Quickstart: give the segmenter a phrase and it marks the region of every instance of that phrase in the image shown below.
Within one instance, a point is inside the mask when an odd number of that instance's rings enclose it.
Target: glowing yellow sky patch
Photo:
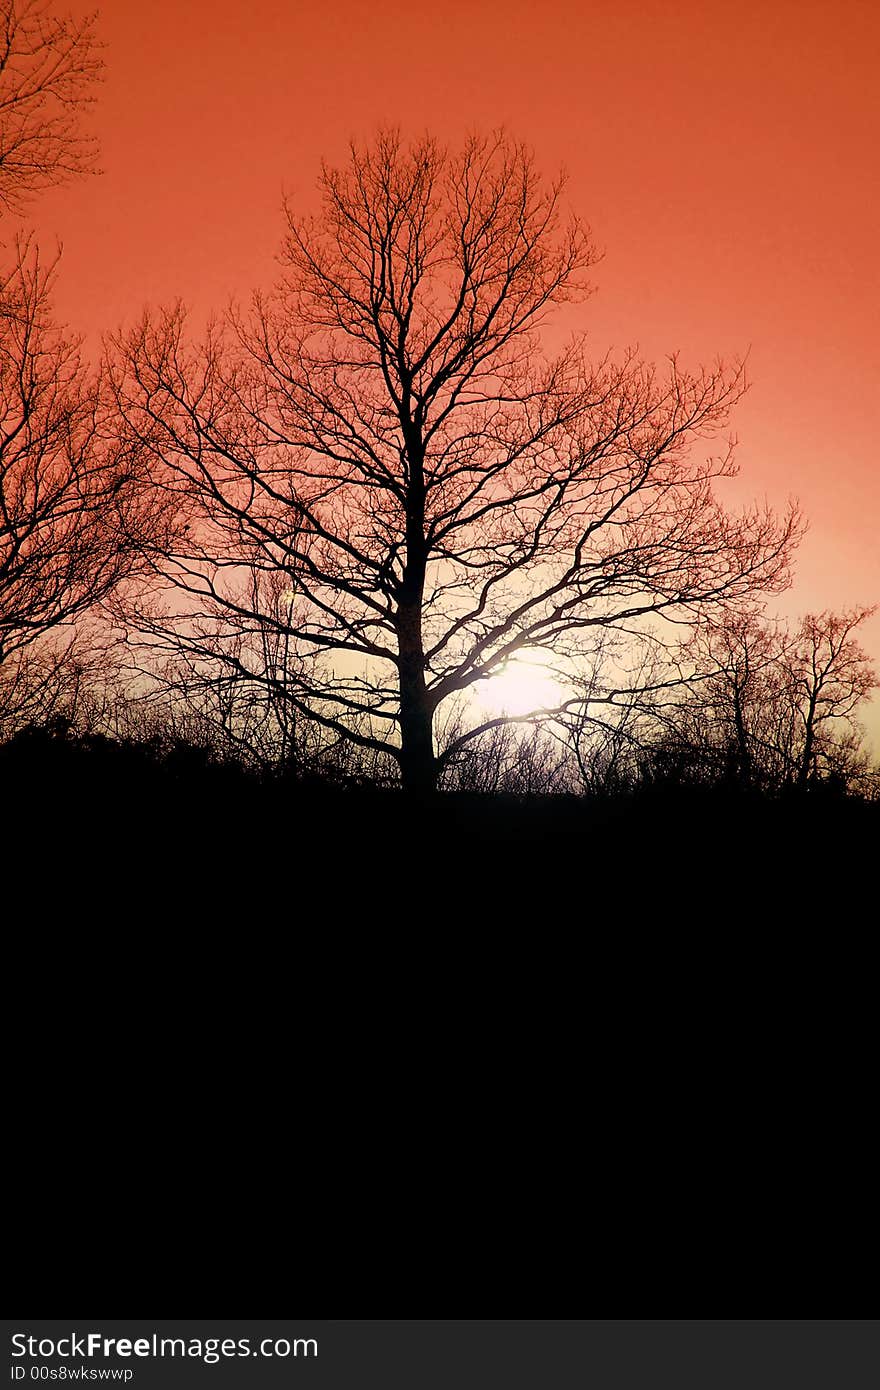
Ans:
[[[479,683],[476,688],[476,699],[482,711],[491,716],[504,714],[517,717],[542,709],[556,707],[565,700],[568,692],[552,672],[552,655],[539,651],[528,651],[520,654],[508,662],[503,672]]]

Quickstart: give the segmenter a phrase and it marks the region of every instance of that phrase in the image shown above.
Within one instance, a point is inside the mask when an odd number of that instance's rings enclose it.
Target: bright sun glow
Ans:
[[[540,709],[557,707],[566,697],[566,689],[554,676],[551,669],[552,656],[540,651],[522,653],[508,662],[504,671],[477,684],[476,697],[482,709],[492,716],[503,714],[521,716]]]

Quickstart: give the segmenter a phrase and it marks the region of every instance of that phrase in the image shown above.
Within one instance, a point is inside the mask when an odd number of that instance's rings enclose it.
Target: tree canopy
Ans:
[[[66,14],[54,14],[47,0],[0,0],[0,211],[20,213],[35,195],[67,179],[94,171],[98,145],[83,127],[82,115],[94,100],[94,86],[101,80],[104,66],[96,30],[96,14],[90,14],[78,19]]]
[[[429,136],[407,146],[396,131],[383,131],[371,146],[353,145],[345,168],[322,167],[319,215],[302,219],[288,203],[279,284],[192,343],[182,306],[145,317],[135,331],[116,341],[112,371],[116,403],[131,440],[151,451],[160,483],[188,520],[188,544],[156,560],[157,579],[179,591],[170,613],[144,609],[142,620],[173,649],[281,693],[286,703],[336,736],[389,752],[412,788],[431,787],[441,761],[498,720],[473,719],[444,750],[436,746],[436,712],[500,670],[517,652],[540,650],[575,671],[609,630],[628,632],[784,587],[800,525],[796,507],[781,517],[756,506],[734,515],[716,497],[715,482],[736,472],[729,441],[707,456],[705,441],[722,431],[745,385],[741,363],[687,372],[674,356],[659,371],[628,353],[591,363],[580,328],[554,354],[543,351],[540,334],[554,311],[584,301],[596,252],[582,223],[562,211],[563,180],[542,180],[530,151],[501,131],[448,152]],[[285,639],[283,668],[264,660],[266,635]]]

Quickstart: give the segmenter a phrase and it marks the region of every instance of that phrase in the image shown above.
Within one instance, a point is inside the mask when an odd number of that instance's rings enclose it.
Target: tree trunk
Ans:
[[[745,786],[751,786],[752,780],[752,764],[751,753],[744,715],[744,693],[736,680],[734,686],[734,714],[739,763],[739,779]]]
[[[423,466],[424,452],[420,432],[412,423],[409,416],[409,399],[406,395],[402,408],[403,431],[406,440],[409,477],[406,506],[406,559],[396,618],[400,696],[401,769],[405,792],[426,796],[435,789],[437,766],[433,745],[433,710],[426,686],[422,621],[427,555],[425,540],[425,495]]]
[[[805,725],[804,741],[797,774],[796,785],[799,790],[804,790],[808,784],[813,758],[813,752],[815,737],[815,724],[816,702],[813,695],[809,702]]]
[[[421,603],[415,606],[402,606],[398,611],[397,622],[399,653],[401,766],[404,789],[415,794],[426,794],[435,789],[437,766],[433,745],[432,712],[425,681],[421,625]]]

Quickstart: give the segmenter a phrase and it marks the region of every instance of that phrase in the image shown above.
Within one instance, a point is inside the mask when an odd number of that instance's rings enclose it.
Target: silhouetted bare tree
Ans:
[[[689,700],[682,706],[678,730],[683,743],[712,748],[738,781],[776,791],[785,784],[800,787],[835,776],[847,783],[860,770],[858,710],[878,684],[871,659],[855,638],[856,630],[876,609],[863,607],[808,615],[796,624],[770,620],[753,611],[733,614],[697,628],[687,650],[699,676]]]
[[[97,143],[83,130],[81,118],[85,109],[94,101],[93,88],[101,78],[104,65],[95,31],[95,14],[76,19],[68,15],[55,15],[46,0],[0,0],[0,211],[19,213],[34,195],[69,178],[94,171]]]
[[[799,524],[794,509],[781,519],[757,508],[732,516],[713,495],[713,482],[735,472],[729,447],[718,457],[694,457],[692,445],[722,429],[745,384],[740,366],[685,373],[674,358],[659,372],[626,355],[590,365],[580,334],[553,356],[542,355],[538,334],[552,310],[586,296],[585,273],[597,258],[584,227],[561,216],[562,181],[543,183],[527,150],[503,134],[468,140],[462,152],[450,155],[428,137],[409,148],[387,131],[369,148],[353,146],[346,169],[322,168],[320,216],[302,221],[288,206],[283,277],[276,290],[190,346],[182,307],[149,317],[117,346],[114,385],[130,438],[152,450],[162,485],[189,520],[189,543],[168,554],[161,573],[178,592],[167,619],[145,610],[142,624],[168,646],[280,690],[277,674],[242,654],[242,637],[255,650],[266,630],[290,638],[283,699],[336,736],[395,756],[407,789],[432,788],[440,766],[500,721],[477,717],[438,755],[433,736],[437,710],[499,671],[518,651],[545,651],[574,672],[591,650],[593,634],[696,613],[716,603],[782,587]]]
[[[787,683],[796,717],[799,737],[794,742],[793,770],[796,784],[803,788],[813,776],[821,776],[823,766],[833,770],[833,752],[842,729],[851,733],[856,710],[879,685],[870,657],[854,637],[854,631],[877,610],[873,608],[853,608],[840,613],[825,612],[807,615],[800,624],[786,662]]]
[[[136,526],[130,455],[101,436],[98,386],[80,361],[78,341],[52,325],[50,299],[58,259],[45,263],[30,236],[19,235],[0,277],[0,722],[6,730],[27,719],[47,719],[82,704],[84,681],[95,677],[95,650],[63,628],[91,608],[135,565],[135,550],[121,527],[145,537],[143,525]],[[0,0],[0,212],[21,213],[35,195],[72,177],[93,172],[97,146],[81,124],[103,70],[94,16],[55,15],[46,0]]]
[[[0,703],[8,711],[24,695],[28,670],[33,677],[28,701],[76,676],[62,671],[66,640],[35,656],[34,645],[89,611],[142,565],[150,541],[169,540],[155,495],[147,492],[142,460],[131,443],[119,443],[101,405],[99,383],[81,361],[78,341],[53,325],[50,302],[54,265],[44,265],[36,248],[26,239],[18,241],[16,266],[0,282],[0,670],[5,687]],[[28,652],[27,665],[13,667]]]

